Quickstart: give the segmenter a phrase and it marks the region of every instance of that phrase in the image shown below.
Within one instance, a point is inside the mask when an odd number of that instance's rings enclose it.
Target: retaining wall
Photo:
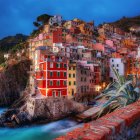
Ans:
[[[57,140],[140,140],[140,99],[139,101],[120,109],[115,111],[100,118],[96,120],[89,123],[83,124],[85,125],[81,128],[78,128],[66,134],[66,136],[62,136],[56,139]]]

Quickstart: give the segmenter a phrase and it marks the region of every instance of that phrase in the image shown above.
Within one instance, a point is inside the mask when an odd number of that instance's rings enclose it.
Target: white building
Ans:
[[[9,53],[5,54],[4,53],[4,58],[7,59],[11,56],[10,55]]]
[[[58,24],[60,26],[62,23],[62,16],[56,15],[55,16],[50,18],[49,21],[50,26],[51,25]]]
[[[140,58],[140,45],[137,50],[137,54],[136,58]]]
[[[116,77],[113,71],[112,67],[115,68],[116,68],[117,72],[118,70],[119,75],[124,76],[125,72],[125,68],[124,63],[121,58],[110,58],[110,77],[114,79],[116,79]]]

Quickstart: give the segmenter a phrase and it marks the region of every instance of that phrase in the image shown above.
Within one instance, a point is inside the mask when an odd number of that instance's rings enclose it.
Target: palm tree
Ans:
[[[107,102],[104,104],[103,105],[99,113],[98,114],[99,117],[102,113],[103,114],[107,113],[115,109],[117,109],[128,105],[138,100],[140,96],[138,87],[137,87],[132,84],[132,80],[128,79],[123,76],[120,76],[115,68],[112,67],[113,70],[116,77],[116,80],[107,86],[106,88],[96,99],[102,98],[107,99]]]

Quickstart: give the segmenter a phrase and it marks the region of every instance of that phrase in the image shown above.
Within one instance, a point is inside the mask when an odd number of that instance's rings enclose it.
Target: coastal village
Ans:
[[[17,45],[12,54],[8,53],[3,54],[8,65],[15,65],[22,62],[22,67],[14,67],[18,69],[17,75],[14,80],[18,79],[21,84],[18,88],[16,88],[18,84],[16,83],[12,90],[16,89],[20,96],[15,96],[18,100],[12,100],[12,106],[0,116],[0,127],[17,127],[35,124],[44,124],[64,119],[74,120],[78,124],[82,124],[82,127],[76,129],[57,139],[58,140],[122,140],[127,137],[132,137],[139,134],[140,124],[139,118],[140,114],[140,100],[140,47],[139,27],[131,26],[128,33],[111,23],[105,23],[95,27],[94,21],[86,22],[80,19],[76,18],[72,20],[65,20],[59,15],[43,17],[45,15],[42,16],[46,21],[41,24],[36,22],[37,32],[31,35],[26,41],[26,43],[23,41],[20,42],[25,48],[16,49],[20,46]],[[1,88],[5,87],[5,82]],[[4,79],[3,72],[1,77]],[[7,81],[11,81],[8,78]]]
[[[72,99],[78,95],[89,93],[97,95],[101,91],[112,81],[116,78],[113,72],[112,67],[116,68],[116,69],[120,75],[133,77],[134,82],[140,78],[140,63],[139,65],[140,57],[140,42],[139,38],[132,34],[132,32],[125,32],[118,28],[110,24],[104,24],[95,28],[94,21],[88,22],[84,21],[76,18],[72,20],[63,20],[62,16],[56,15],[49,19],[48,24],[44,25],[43,29],[40,32],[36,37],[29,39],[29,56],[32,61],[32,64],[30,73],[30,88],[32,94],[40,94],[46,97],[62,97]],[[131,31],[135,31],[131,27]]]

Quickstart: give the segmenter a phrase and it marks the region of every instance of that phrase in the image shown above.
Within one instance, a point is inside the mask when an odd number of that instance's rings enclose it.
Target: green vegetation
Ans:
[[[6,67],[7,66],[5,62],[3,63],[1,63],[0,66],[2,67]]]
[[[15,47],[14,45],[10,51],[13,53],[14,53],[22,49],[24,47],[20,44],[16,44]]]
[[[104,114],[118,108],[123,107],[132,103],[138,100],[139,98],[140,97],[138,88],[132,84],[132,80],[129,80],[124,77],[125,76],[120,76],[116,70],[117,69],[112,68],[115,74],[117,79],[112,83],[108,85],[104,91],[95,99],[97,99],[101,98],[108,99],[106,103],[102,106],[102,108],[99,113],[99,117],[102,114]]]
[[[5,62],[4,55],[4,54],[0,52],[0,65]]]
[[[35,22],[34,23],[35,26],[38,27],[48,23],[50,18],[53,17],[47,14],[43,14],[39,16],[38,16]]]
[[[18,34],[14,36],[9,36],[4,38],[0,40],[0,52],[2,53],[6,53],[10,51],[11,50],[15,52],[16,51],[22,48],[24,44],[24,43],[27,39],[29,37],[21,34]]]
[[[31,34],[32,37],[37,36],[43,28],[44,25],[47,24],[48,24],[49,20],[52,16],[51,16],[47,14],[43,14],[39,16],[38,16],[35,22],[33,22],[34,26],[38,29],[33,30],[33,32]]]

